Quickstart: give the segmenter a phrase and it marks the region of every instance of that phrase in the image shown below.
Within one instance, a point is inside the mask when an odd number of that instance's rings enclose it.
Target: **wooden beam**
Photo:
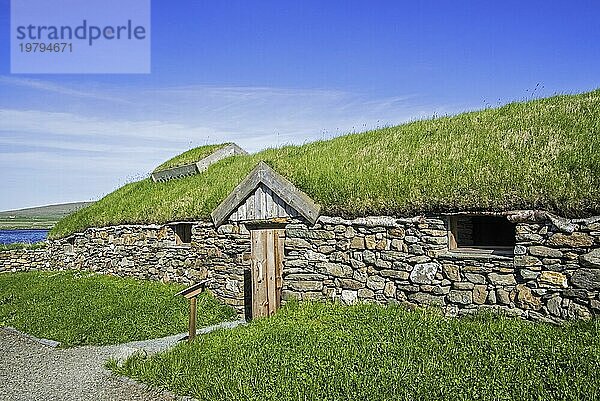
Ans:
[[[234,143],[231,143],[217,150],[211,154],[202,159],[195,163],[198,173],[205,171],[209,166],[222,159],[236,155],[240,155],[247,154],[247,152]]]
[[[281,305],[281,301],[283,282],[282,277],[283,263],[284,253],[285,231],[284,229],[274,229],[275,237],[275,274],[276,296],[276,305],[275,310],[279,309]]]
[[[195,284],[175,294],[175,295],[179,295],[184,296],[184,297],[189,299],[198,296],[205,288],[207,283],[210,282],[210,279],[204,279],[206,280],[202,280]]]
[[[166,181],[187,176],[194,175],[198,173],[197,167],[195,163],[185,165],[157,172],[152,172],[151,176],[154,182]]]

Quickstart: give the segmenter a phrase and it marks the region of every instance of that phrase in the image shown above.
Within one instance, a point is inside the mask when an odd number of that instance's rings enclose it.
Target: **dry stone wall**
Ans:
[[[131,276],[145,279],[180,282],[188,284],[207,278],[211,279],[207,287],[220,299],[243,313],[244,301],[244,266],[248,263],[243,256],[250,250],[249,233],[239,226],[227,225],[216,230],[210,223],[194,223],[192,227],[191,243],[178,245],[174,231],[170,226],[128,226],[91,229],[69,241],[56,242],[52,244],[51,264],[58,268],[83,269],[123,276]]]
[[[243,258],[250,250],[249,234],[243,226],[225,225],[216,230],[210,223],[195,222],[192,226],[192,235],[190,244],[177,245],[175,234],[171,226],[151,225],[147,226],[133,225],[89,229],[82,233],[66,239],[51,241],[44,255],[36,251],[25,251],[25,255],[0,253],[0,267],[6,265],[5,270],[20,271],[49,268],[55,270],[80,269],[125,277],[176,282],[188,284],[207,278],[211,279],[207,287],[222,301],[236,308],[240,314],[244,314],[244,273],[249,261]],[[30,263],[39,256],[45,259],[44,263]]]
[[[372,217],[350,220],[322,215],[313,227],[297,221],[286,226],[285,252],[283,272],[283,299],[326,299],[352,303],[363,301],[439,307],[448,315],[455,316],[490,309],[529,319],[556,322],[573,318],[586,318],[600,313],[600,217],[586,219],[553,221],[531,215],[516,222],[516,244],[514,254],[502,255],[448,251],[448,219],[443,217],[419,217],[404,219],[388,217]],[[50,242],[47,248],[32,250],[0,252],[0,272],[45,269],[84,269],[103,273],[147,279],[188,283],[210,277],[209,289],[221,300],[235,307],[241,315],[249,316],[247,297],[250,293],[250,237],[243,224],[228,224],[215,229],[212,223],[193,222],[190,244],[179,245],[171,225],[134,225],[89,229],[70,238]]]
[[[448,250],[448,220],[444,218],[429,218],[399,219],[381,217],[346,220],[339,218],[321,217],[316,225],[310,228],[302,224],[289,225],[286,230],[286,251],[283,294],[284,299],[337,299],[347,303],[365,301],[383,303],[402,303],[412,305],[430,305],[442,308],[447,315],[456,316],[484,309],[490,309],[534,320],[558,321],[571,318],[587,318],[600,312],[600,218],[583,219],[568,221],[566,233],[550,221],[521,221],[516,224],[516,244],[513,255],[453,252]]]
[[[19,249],[0,252],[0,272],[14,272],[19,271],[42,270],[50,268],[49,255],[48,249],[44,248],[40,248],[38,249]]]

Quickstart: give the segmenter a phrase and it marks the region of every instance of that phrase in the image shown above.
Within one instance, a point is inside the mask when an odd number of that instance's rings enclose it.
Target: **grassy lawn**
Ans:
[[[336,304],[312,303],[294,304],[288,305],[272,318],[255,320],[247,326],[228,331],[218,331],[199,338],[193,344],[181,344],[168,352],[148,358],[132,357],[122,367],[110,366],[116,372],[156,386],[160,386],[204,400],[551,400],[593,400],[600,396],[600,321],[569,323],[561,327],[487,315],[459,319],[445,318],[433,311],[410,311],[398,306],[360,305],[349,307]]]
[[[179,285],[114,277],[83,272],[28,272],[24,273],[0,273],[0,325],[13,327],[28,334],[61,342],[63,346],[90,345],[102,345],[154,338],[185,332],[187,328],[187,302],[181,297],[174,297],[184,287]],[[212,296],[205,294],[198,301],[198,323],[200,327],[224,321],[234,316],[233,310],[218,303]]]
[[[369,215],[407,215],[441,211],[500,210],[529,208],[550,210],[565,216],[587,215],[600,210],[600,90],[577,95],[565,95],[452,116],[415,122],[301,145],[270,149],[254,154],[236,156],[219,161],[200,174],[163,183],[154,183],[149,179],[129,184],[108,195],[100,201],[61,220],[50,233],[51,238],[61,237],[88,227],[130,223],[160,223],[179,220],[208,219],[212,211],[259,161],[263,160],[322,205],[324,214],[350,217]]]

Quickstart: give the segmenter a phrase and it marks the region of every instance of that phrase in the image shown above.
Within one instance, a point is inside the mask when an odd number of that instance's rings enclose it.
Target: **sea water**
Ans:
[[[25,243],[34,243],[42,241],[47,238],[48,230],[34,229],[25,229],[23,230],[0,230],[0,244]]]

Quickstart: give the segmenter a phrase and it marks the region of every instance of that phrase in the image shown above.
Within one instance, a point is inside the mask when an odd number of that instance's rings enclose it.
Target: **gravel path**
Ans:
[[[46,401],[97,400],[126,400],[137,401],[174,400],[178,398],[159,390],[154,390],[112,375],[103,366],[106,360],[112,358],[123,359],[138,350],[143,349],[149,353],[161,351],[174,345],[185,335],[177,335],[154,340],[143,341],[104,347],[89,346],[63,349],[45,345],[14,330],[0,327],[0,400],[21,401],[42,400]],[[230,322],[203,329],[198,334],[211,331],[217,328],[229,328],[234,327],[242,322]]]
[[[57,349],[43,345],[16,332],[1,328],[0,333],[0,400],[24,401],[35,400],[146,400],[174,400],[157,391],[147,390],[133,383],[127,383],[112,375],[102,367],[105,361],[113,355],[113,347],[83,347],[67,349]]]

